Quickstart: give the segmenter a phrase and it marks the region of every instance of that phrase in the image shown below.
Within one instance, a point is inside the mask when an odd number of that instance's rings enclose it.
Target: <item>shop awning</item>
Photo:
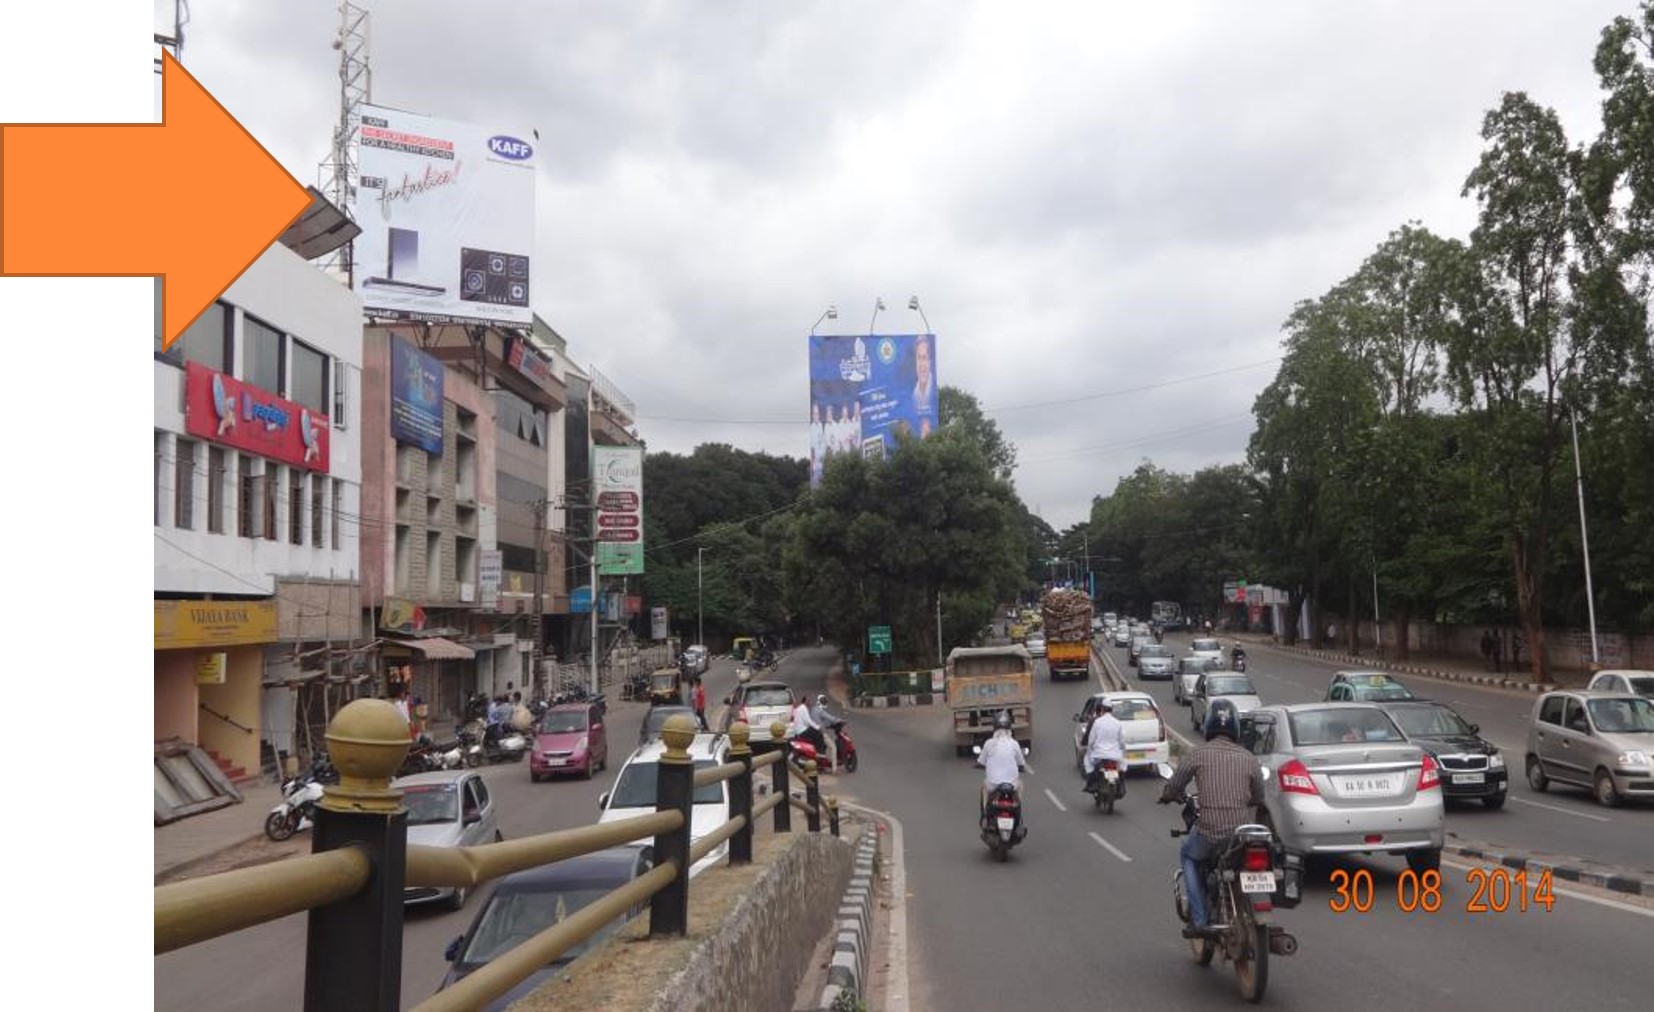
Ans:
[[[420,653],[428,660],[473,660],[476,654],[470,648],[441,637],[426,637],[417,639],[386,639],[384,644],[407,647]]]

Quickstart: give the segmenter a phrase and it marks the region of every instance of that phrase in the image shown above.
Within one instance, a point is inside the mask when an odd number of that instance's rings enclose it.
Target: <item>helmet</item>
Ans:
[[[816,698],[817,705],[827,706],[828,700],[826,694],[819,694]]]
[[[1013,726],[1013,721],[1008,711],[1001,711],[996,715],[995,722],[995,729],[1010,730]]]
[[[1227,737],[1231,742],[1238,742],[1238,726],[1237,711],[1232,703],[1224,699],[1218,699],[1212,703],[1204,725],[1204,737],[1208,742],[1219,736]]]

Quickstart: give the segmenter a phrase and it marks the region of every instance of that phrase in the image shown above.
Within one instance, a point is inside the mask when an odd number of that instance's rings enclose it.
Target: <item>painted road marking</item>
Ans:
[[[1087,833],[1092,839],[1119,859],[1124,862],[1130,863],[1132,858],[1108,842],[1095,832]]]
[[[1566,888],[1553,882],[1551,889],[1553,894],[1557,894],[1654,919],[1654,910]],[[1441,863],[1467,871],[1476,868],[1496,867],[1482,864],[1472,864],[1449,860],[1444,857]],[[1528,885],[1536,892],[1540,884],[1536,875]]]
[[[1508,795],[1506,800],[1563,814],[1605,823],[1614,821],[1609,818],[1594,814],[1572,810],[1561,807],[1529,800],[1513,795]]]
[[[1047,788],[1043,791],[1059,811],[1067,812],[1067,805],[1060,801],[1051,789]]]

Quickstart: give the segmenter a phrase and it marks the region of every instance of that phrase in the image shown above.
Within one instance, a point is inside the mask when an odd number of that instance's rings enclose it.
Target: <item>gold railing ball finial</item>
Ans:
[[[684,714],[677,714],[668,718],[662,727],[662,738],[667,747],[661,761],[682,763],[691,761],[688,751],[696,735],[697,727],[694,719]]]
[[[731,724],[727,732],[730,743],[728,751],[729,755],[745,755],[751,753],[749,744],[751,729],[746,722],[738,720]]]
[[[787,728],[787,724],[780,720],[774,720],[769,727],[772,740],[778,742],[784,739]]]
[[[813,780],[817,778],[817,764],[815,760],[805,760],[802,765],[807,778]]]
[[[400,806],[400,792],[391,790],[389,784],[403,760],[410,745],[408,723],[390,701],[378,699],[359,699],[344,706],[330,722],[325,736],[331,761],[339,773],[339,784],[325,787],[321,806],[338,812],[396,812]]]

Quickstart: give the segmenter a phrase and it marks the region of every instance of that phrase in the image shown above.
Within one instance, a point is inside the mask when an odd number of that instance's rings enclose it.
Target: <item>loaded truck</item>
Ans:
[[[995,717],[1003,710],[1011,715],[1013,735],[1024,748],[1031,748],[1033,683],[1034,666],[1032,656],[1021,645],[972,648],[955,648],[948,656],[945,674],[945,694],[952,713],[955,749],[958,756],[969,756],[973,746],[983,743],[993,734]]]
[[[1071,589],[1054,589],[1046,593],[1042,602],[1042,619],[1046,640],[1046,659],[1052,681],[1089,678],[1090,673],[1090,646],[1092,634],[1091,625],[1094,612],[1091,598],[1082,591]]]

